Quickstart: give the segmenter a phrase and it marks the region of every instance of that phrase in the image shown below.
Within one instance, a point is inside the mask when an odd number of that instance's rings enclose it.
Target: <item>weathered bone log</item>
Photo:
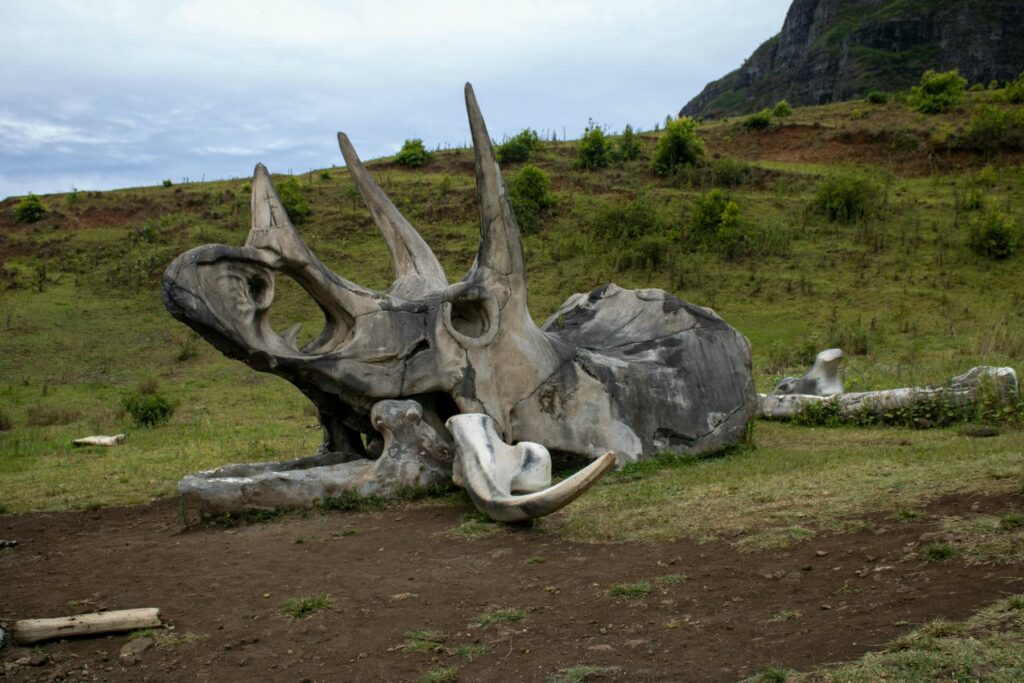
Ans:
[[[778,383],[772,393],[778,395],[798,394],[803,395],[829,396],[843,393],[844,389],[842,381],[838,374],[839,366],[843,357],[842,349],[834,348],[822,351],[818,354],[810,370],[802,377],[786,377]]]
[[[252,184],[252,226],[244,247],[205,245],[178,256],[163,275],[163,299],[169,311],[228,356],[292,382],[316,405],[325,436],[317,456],[288,462],[230,466],[184,478],[180,487],[187,498],[218,509],[308,505],[311,498],[336,490],[385,491],[394,473],[373,463],[387,450],[371,414],[379,401],[416,401],[422,408],[422,423],[432,426],[440,440],[448,439],[442,424],[455,414],[482,413],[494,420],[496,433],[506,442],[530,441],[544,444],[555,457],[570,456],[598,459],[611,450],[619,463],[631,462],[667,450],[698,455],[740,441],[757,405],[748,340],[710,310],[689,304],[659,290],[624,290],[611,285],[571,297],[542,327],[535,326],[527,304],[526,271],[520,234],[474,93],[467,83],[465,97],[474,149],[480,221],[480,245],[474,264],[462,281],[450,285],[435,255],[364,168],[345,134],[337,136],[347,166],[392,254],[395,282],[383,293],[366,289],[329,270],[304,244],[287,216],[265,167],[257,165]],[[283,276],[297,281],[324,312],[324,328],[312,342],[298,347],[296,327],[278,333],[270,325],[268,311],[274,300],[276,278]]]
[[[97,435],[89,436],[77,439],[72,442],[73,445],[78,447],[85,446],[95,446],[110,447],[119,445],[125,441],[126,434],[118,434],[116,435]]]
[[[911,406],[920,402],[940,400],[956,407],[965,408],[972,406],[983,396],[990,396],[1000,405],[1007,405],[1018,398],[1018,382],[1015,370],[1009,367],[978,366],[963,374],[951,379],[948,384],[940,386],[910,387],[879,391],[846,393],[826,397],[801,394],[759,394],[759,416],[771,419],[788,420],[812,405],[827,402],[838,405],[837,411],[839,419],[850,419],[866,415],[881,415],[892,410]]]
[[[497,433],[495,420],[484,414],[464,414],[451,417],[446,424],[455,441],[457,454],[453,474],[455,485],[465,488],[478,509],[496,521],[519,522],[550,514],[576,499],[603,476],[615,463],[614,453],[608,452],[556,486],[551,487],[551,459],[548,450],[538,443],[521,442],[513,446],[503,443]],[[529,492],[531,495],[512,495],[517,492]]]
[[[161,626],[159,608],[139,608],[135,609],[86,614],[64,617],[20,620],[14,623],[13,637],[19,644],[26,645],[52,639],[117,632]]]

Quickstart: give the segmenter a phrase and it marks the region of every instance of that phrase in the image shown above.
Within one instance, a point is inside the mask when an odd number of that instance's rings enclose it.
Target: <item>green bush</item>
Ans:
[[[0,432],[9,431],[12,427],[12,422],[9,416],[0,407]]]
[[[659,138],[652,162],[652,170],[658,175],[666,176],[676,173],[679,167],[685,165],[693,165],[704,155],[705,151],[703,142],[697,134],[697,123],[689,117],[681,117],[667,123],[664,133]]]
[[[812,201],[812,206],[830,221],[848,223],[860,221],[878,209],[880,191],[877,185],[865,176],[858,174],[829,175],[819,183]]]
[[[542,225],[543,216],[554,204],[554,199],[551,193],[551,179],[543,170],[533,165],[526,165],[509,181],[509,197],[519,226],[523,233],[528,234],[538,233]]]
[[[945,112],[964,101],[964,90],[967,82],[955,69],[947,72],[926,71],[922,76],[920,85],[912,88],[908,103],[914,108],[921,112],[931,114]]]
[[[535,130],[528,129],[524,129],[520,133],[509,139],[497,147],[496,152],[497,160],[502,163],[523,162],[527,161],[539,143],[539,137]]]
[[[121,398],[121,406],[125,412],[130,415],[138,425],[152,427],[167,421],[174,412],[174,404],[167,398],[159,394],[154,387],[141,387]]]
[[[1006,84],[1002,91],[1002,96],[1005,101],[1016,104],[1024,103],[1024,71],[1016,80]]]
[[[418,138],[404,140],[403,146],[399,152],[394,158],[394,162],[400,165],[412,168],[418,168],[424,166],[430,161],[431,155],[426,149],[422,140]]]
[[[690,220],[688,236],[694,245],[713,250],[729,260],[751,252],[751,235],[749,229],[742,221],[739,205],[721,190],[716,188],[697,198],[694,205],[694,210]]]
[[[598,236],[612,243],[634,242],[646,235],[655,235],[669,232],[669,226],[659,215],[654,201],[646,194],[629,201],[606,204],[594,219],[594,229]]]
[[[304,224],[311,212],[311,208],[305,197],[303,191],[298,181],[294,176],[291,176],[277,186],[278,192],[282,204],[291,220],[296,225]]]
[[[612,151],[610,140],[602,128],[591,120],[588,124],[584,134],[579,143],[577,150],[577,167],[590,170],[606,167],[611,159]]]
[[[174,184],[173,183],[171,179],[164,179],[162,182],[162,186],[165,187],[170,187]]]
[[[782,118],[790,116],[793,111],[792,107],[786,99],[782,99],[775,104],[772,110],[772,115],[776,117]]]
[[[978,255],[993,260],[1000,260],[1008,258],[1013,255],[1020,242],[1020,234],[1014,222],[1006,215],[994,210],[988,212],[981,218],[972,222],[969,238],[969,246]]]
[[[873,104],[883,104],[887,102],[889,98],[887,94],[883,92],[877,91],[870,91],[866,97],[866,101]]]
[[[626,161],[633,160],[639,157],[641,152],[641,147],[633,129],[631,125],[627,124],[619,138],[617,152],[619,158]]]
[[[984,153],[991,154],[1003,148],[1021,147],[1024,142],[1024,113],[983,105],[975,112],[964,131],[964,142],[970,148]]]
[[[21,199],[15,208],[15,217],[18,222],[33,223],[41,219],[45,214],[48,209],[35,194],[30,193]]]
[[[743,121],[743,126],[752,130],[764,130],[771,126],[771,111],[767,109],[764,109],[751,115]]]
[[[750,166],[744,162],[731,157],[723,157],[713,161],[711,165],[711,170],[713,183],[717,186],[728,187],[734,187],[743,185],[746,181],[750,171]]]

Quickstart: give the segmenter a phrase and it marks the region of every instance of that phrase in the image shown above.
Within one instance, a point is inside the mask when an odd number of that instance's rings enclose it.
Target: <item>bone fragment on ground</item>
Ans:
[[[952,378],[948,384],[941,386],[909,387],[878,391],[847,393],[828,397],[796,394],[785,395],[759,394],[759,416],[772,419],[788,420],[811,405],[824,402],[838,403],[838,415],[840,419],[848,419],[867,413],[879,414],[927,400],[943,400],[954,406],[969,408],[983,396],[995,399],[999,405],[1007,405],[1017,400],[1019,388],[1015,369],[1008,367],[978,366],[959,376]]]
[[[452,454],[448,437],[439,435],[431,425],[423,421],[423,409],[416,401],[382,401],[374,405],[371,414],[374,425],[383,436],[383,451],[378,459],[345,460],[348,456],[336,452],[288,461],[231,465],[186,476],[178,485],[186,507],[207,513],[235,512],[248,509],[276,509],[312,507],[324,499],[349,494],[361,497],[394,495],[402,487],[425,487],[450,482]]]
[[[518,522],[550,514],[573,501],[601,478],[615,463],[614,453],[606,453],[572,476],[551,487],[551,460],[547,449],[539,444],[526,442],[510,445],[503,442],[497,433],[495,420],[484,414],[463,414],[450,417],[446,424],[455,441],[456,457],[452,476],[456,484],[466,489],[478,510],[497,521]],[[517,492],[530,492],[526,495],[512,495]]]
[[[802,377],[787,377],[779,382],[772,393],[778,395],[800,394],[806,395],[829,396],[844,393],[843,383],[838,374],[839,366],[843,357],[843,351],[838,348],[831,348],[818,353],[810,370]]]
[[[77,439],[72,442],[74,446],[96,446],[111,447],[123,443],[126,437],[125,434],[119,434],[115,435],[94,435]]]
[[[25,645],[52,639],[117,632],[161,626],[159,608],[138,608],[133,609],[84,614],[64,617],[20,620],[14,623],[13,636],[19,644]]]

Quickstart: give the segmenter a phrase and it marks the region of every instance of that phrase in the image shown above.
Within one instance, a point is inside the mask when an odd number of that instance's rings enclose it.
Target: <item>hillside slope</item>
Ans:
[[[713,82],[681,109],[680,115],[712,117],[749,113],[786,98],[792,104],[821,104],[861,97],[873,90],[888,91],[906,88],[919,80],[922,71],[958,69],[971,83],[987,83],[993,79],[1012,80],[1024,70],[1024,4],[1018,0],[969,0],[962,2],[936,2],[932,0],[793,0],[780,33],[759,46],[740,68]]]

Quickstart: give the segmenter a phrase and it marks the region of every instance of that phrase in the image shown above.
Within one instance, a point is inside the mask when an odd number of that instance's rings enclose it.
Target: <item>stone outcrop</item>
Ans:
[[[903,89],[917,83],[926,69],[944,70],[957,69],[971,83],[1013,80],[1024,70],[1024,4],[1018,0],[971,0],[963,2],[937,2],[930,0],[793,0],[780,33],[762,44],[739,68],[709,85],[682,108],[679,115],[717,117],[747,113],[770,106],[782,98],[799,105],[814,105],[863,97],[872,90],[889,91]]]

